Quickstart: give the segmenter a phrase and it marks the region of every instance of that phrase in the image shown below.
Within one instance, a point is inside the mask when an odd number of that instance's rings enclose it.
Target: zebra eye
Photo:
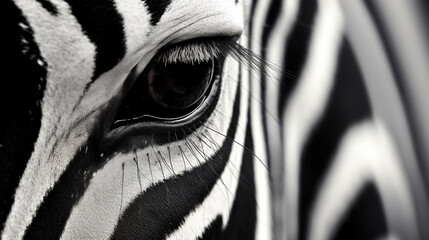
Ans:
[[[177,110],[187,109],[195,104],[203,97],[209,86],[214,73],[214,60],[209,60],[211,61],[191,64],[181,63],[164,64],[162,63],[154,63],[149,66],[149,70],[144,77],[147,79],[148,91],[153,101],[162,107]]]
[[[120,105],[117,112],[112,128],[137,122],[154,121],[172,121],[179,120],[191,115],[197,109],[201,108],[211,98],[209,97],[212,92],[216,92],[217,88],[212,86],[219,78],[221,64],[223,61],[215,57],[208,58],[196,61],[185,61],[182,59],[171,61],[162,61],[159,56],[155,56],[142,73],[137,78]]]

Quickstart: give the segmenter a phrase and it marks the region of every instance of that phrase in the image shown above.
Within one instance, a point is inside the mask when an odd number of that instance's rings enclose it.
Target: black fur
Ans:
[[[1,67],[0,108],[2,112],[0,119],[0,228],[1,230],[14,200],[15,187],[17,187],[28,160],[33,152],[34,145],[37,139],[41,123],[41,102],[45,88],[47,72],[47,66],[33,37],[33,32],[23,14],[11,0],[5,0],[0,3],[2,11],[0,23],[3,32],[1,45]]]
[[[257,218],[256,213],[257,209],[256,192],[254,169],[254,157],[252,153],[254,150],[253,146],[252,133],[250,123],[248,123],[246,130],[245,150],[240,171],[239,184],[236,193],[236,197],[233,204],[230,217],[227,225],[222,234],[222,239],[255,239],[256,221]],[[256,166],[262,167],[257,160],[256,162]]]
[[[150,21],[151,25],[155,26],[159,21],[164,13],[167,7],[170,5],[171,1],[172,0],[143,0],[146,4],[148,7],[149,12],[151,15],[151,19]]]
[[[221,239],[222,233],[222,226],[223,222],[222,217],[221,215],[218,215],[211,223],[207,229],[206,227],[206,229],[201,237],[197,238],[200,240],[214,240]]]
[[[368,183],[361,191],[358,198],[355,200],[353,205],[349,211],[348,214],[335,234],[333,234],[333,239],[338,240],[346,239],[350,240],[371,239],[382,239],[388,232],[387,222],[384,214],[382,202],[377,188],[372,183]]]
[[[58,14],[58,10],[56,6],[51,2],[49,1],[51,0],[37,0],[42,6],[44,9],[50,13],[55,16]]]
[[[115,4],[113,0],[88,0],[84,1],[76,0],[65,0],[70,5],[72,13],[81,25],[84,32],[88,37],[96,46],[96,51],[95,68],[92,79],[93,81],[99,77],[103,73],[114,67],[123,57],[126,51],[125,39],[123,27],[123,20],[121,15],[117,12]]]
[[[26,230],[24,237],[24,239],[59,239],[64,229],[67,220],[73,208],[85,192],[94,172],[101,168],[106,162],[98,162],[93,159],[99,159],[99,152],[96,148],[97,145],[93,139],[88,142],[88,149],[85,147],[81,148],[74,159],[70,163],[66,170],[61,176],[51,191],[47,195],[37,211],[31,223]]]

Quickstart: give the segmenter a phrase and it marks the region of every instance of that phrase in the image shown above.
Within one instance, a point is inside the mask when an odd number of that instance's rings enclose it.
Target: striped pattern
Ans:
[[[283,72],[271,72],[270,66],[264,71],[251,74],[253,100],[251,105],[252,127],[256,155],[266,157],[270,170],[266,184],[270,186],[272,199],[271,216],[274,221],[271,229],[267,230],[262,227],[257,228],[263,235],[273,229],[274,239],[424,239],[427,233],[421,219],[427,219],[427,214],[417,210],[415,203],[427,210],[427,193],[415,195],[412,190],[424,180],[414,164],[424,164],[426,158],[416,159],[410,152],[410,131],[402,120],[406,114],[400,102],[407,100],[395,94],[401,86],[385,73],[391,73],[392,69],[385,64],[396,60],[385,58],[393,49],[386,49],[380,39],[387,26],[380,25],[376,5],[345,1],[254,1],[248,13],[249,25],[248,32],[250,41],[247,46],[268,61],[282,67]],[[418,191],[427,192],[423,186]],[[374,76],[375,67],[379,73]]]
[[[6,112],[0,123],[0,218],[2,239],[290,239],[426,239],[429,235],[425,225],[429,218],[424,148],[425,128],[417,122],[426,118],[417,116],[408,108],[418,108],[418,103],[410,97],[404,76],[408,74],[395,54],[403,48],[390,42],[396,40],[381,3],[334,0],[211,1],[173,0],[92,0],[83,2],[70,0],[5,0],[1,4],[6,32],[3,55],[7,61],[2,70],[5,80],[0,91],[2,107]],[[138,76],[161,47],[194,38],[217,36],[236,36],[244,31],[238,43],[260,56],[261,60],[226,58],[217,91],[210,110],[198,109],[192,118],[179,122],[149,122],[111,128],[117,109]],[[405,18],[412,7],[411,3],[401,9]],[[423,134],[415,134],[419,126]]]

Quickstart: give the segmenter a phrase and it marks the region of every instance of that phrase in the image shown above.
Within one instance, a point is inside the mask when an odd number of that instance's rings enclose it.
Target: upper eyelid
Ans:
[[[155,61],[164,63],[165,64],[175,63],[179,62],[191,64],[197,63],[206,62],[212,59],[227,55],[231,49],[230,45],[234,45],[236,37],[212,37],[193,39],[180,43],[169,46],[159,52],[155,58]]]
[[[205,62],[209,61],[211,59],[216,58],[220,55],[221,51],[215,48],[210,48],[204,45],[198,44],[188,44],[183,46],[177,46],[162,52],[157,58],[156,61],[166,64],[176,63],[179,62],[191,64]]]

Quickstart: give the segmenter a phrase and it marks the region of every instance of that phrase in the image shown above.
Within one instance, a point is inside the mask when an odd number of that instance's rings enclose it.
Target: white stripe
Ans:
[[[82,94],[85,86],[91,78],[94,67],[94,47],[83,33],[80,26],[65,3],[58,1],[52,2],[58,7],[58,16],[53,16],[42,7],[38,2],[29,0],[16,0],[16,4],[22,11],[34,33],[34,37],[42,56],[48,64],[47,84],[42,104],[42,115],[40,132],[30,159],[24,172],[19,185],[15,194],[15,200],[5,225],[2,238],[7,239],[18,239],[22,237],[26,228],[30,223],[37,209],[47,192],[52,187],[73,157],[81,142],[85,140],[87,133],[86,129],[80,129],[81,136],[68,143],[63,137],[64,129],[69,129],[75,119],[69,117],[73,105]],[[60,48],[62,54],[57,54]],[[61,149],[59,152],[54,149],[56,143],[56,150]],[[79,129],[75,130],[79,135]]]
[[[286,108],[282,116],[284,129],[283,133],[284,139],[283,143],[285,166],[285,193],[287,197],[287,212],[288,238],[297,240],[298,220],[299,171],[301,152],[309,133],[324,111],[334,80],[334,74],[336,67],[338,50],[340,46],[343,28],[343,17],[336,0],[324,0],[318,2],[318,12],[314,20],[315,24],[313,30],[307,61],[302,74]]]
[[[144,45],[141,43],[147,42],[148,34],[151,29],[150,20],[150,16],[146,7],[143,1],[135,0],[115,0],[115,4],[117,8],[118,13],[122,16],[124,28],[125,39],[127,51],[128,54],[136,54],[140,56],[143,55],[139,51]]]
[[[271,219],[271,208],[270,193],[268,181],[268,171],[263,165],[267,166],[267,158],[262,120],[263,116],[262,114],[260,80],[260,73],[253,69],[247,69],[243,72],[250,71],[242,76],[250,76],[251,94],[251,118],[252,136],[254,147],[254,154],[260,159],[254,158],[256,197],[258,204],[257,218],[256,235],[256,239],[271,239],[272,226]],[[249,21],[251,17],[253,21],[252,35],[250,37],[248,28],[243,36],[248,36],[248,40],[251,44],[251,51],[260,55],[263,25],[269,5],[269,1],[256,1],[255,11],[253,16],[247,15]],[[244,2],[244,6],[251,6],[252,1]],[[250,15],[250,8],[248,13]]]
[[[314,208],[309,218],[310,222],[309,240],[319,240],[330,239],[340,223],[358,195],[363,186],[369,182],[374,182],[381,194],[382,206],[396,206],[396,209],[382,209],[385,211],[393,212],[398,215],[411,213],[412,207],[408,183],[393,143],[388,133],[380,122],[367,121],[359,124],[349,129],[342,139],[332,165],[328,171],[325,178],[322,182],[320,190],[317,195]]]

